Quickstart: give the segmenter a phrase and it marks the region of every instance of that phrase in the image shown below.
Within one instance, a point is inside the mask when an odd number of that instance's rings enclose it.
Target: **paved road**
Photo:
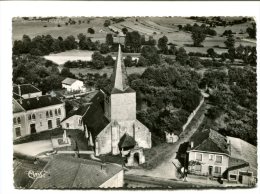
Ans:
[[[21,144],[13,145],[14,153],[19,153],[25,155],[34,157],[41,153],[49,151],[53,151],[53,149],[52,145],[51,140],[43,140],[39,141],[35,141]]]

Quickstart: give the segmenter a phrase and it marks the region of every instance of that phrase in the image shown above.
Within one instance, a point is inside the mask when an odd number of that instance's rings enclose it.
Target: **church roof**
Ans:
[[[120,148],[132,147],[136,145],[136,142],[133,137],[132,138],[129,134],[125,133],[121,138],[118,145],[119,145]]]
[[[104,96],[102,92],[100,91],[90,100],[91,104],[83,119],[84,124],[86,124],[89,131],[91,132],[93,139],[106,127],[109,123],[108,119],[104,116],[103,104],[104,102]]]
[[[127,74],[126,70],[122,56],[121,46],[119,45],[118,53],[116,61],[113,72],[111,76],[111,79],[113,87],[114,88],[118,90],[122,91],[126,90],[129,86],[128,85]]]

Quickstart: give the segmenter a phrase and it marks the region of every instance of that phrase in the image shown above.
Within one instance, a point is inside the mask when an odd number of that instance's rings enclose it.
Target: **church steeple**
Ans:
[[[112,80],[113,88],[123,91],[128,88],[128,86],[127,75],[126,70],[122,56],[122,53],[120,44],[119,43],[118,53],[116,61],[113,72],[112,77],[111,75]]]

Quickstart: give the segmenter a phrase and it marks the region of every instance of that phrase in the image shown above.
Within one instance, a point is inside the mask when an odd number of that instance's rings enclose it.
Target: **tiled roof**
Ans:
[[[60,189],[67,188],[97,188],[112,177],[124,169],[122,167],[116,164],[103,164],[100,162],[89,160],[82,159],[59,155],[57,155],[46,165],[44,169],[47,173],[44,178],[36,179],[34,183],[32,184],[31,188],[45,189],[56,188]]]
[[[132,138],[129,134],[125,133],[121,138],[118,145],[119,145],[120,148],[132,147],[136,145],[136,142],[133,137]]]
[[[67,78],[63,80],[62,83],[63,84],[71,85],[76,81],[78,80],[71,78]]]
[[[197,150],[209,152],[215,152],[229,154],[229,152],[227,142],[225,137],[214,130],[210,129],[203,129],[202,131],[198,131],[193,134],[190,141],[193,141],[193,148],[190,149],[193,150]]]
[[[29,110],[41,108],[54,105],[60,104],[64,103],[57,98],[49,95],[45,95],[43,96],[42,96],[31,98],[19,100],[16,101],[26,110]]]
[[[32,93],[42,92],[40,90],[34,86],[30,84],[22,84],[21,86],[20,84],[20,89],[21,95]],[[17,94],[18,96],[19,94],[19,86],[15,84],[13,86],[13,93]]]
[[[104,96],[102,92],[100,91],[90,100],[91,104],[86,114],[83,119],[84,124],[86,124],[88,129],[91,133],[93,138],[95,139],[95,138],[109,123],[108,119],[104,116],[104,109],[103,111],[104,103]]]

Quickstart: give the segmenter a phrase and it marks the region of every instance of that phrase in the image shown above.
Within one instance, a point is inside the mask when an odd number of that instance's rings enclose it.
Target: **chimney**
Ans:
[[[194,142],[192,140],[190,143],[190,147],[193,148],[194,146]]]

